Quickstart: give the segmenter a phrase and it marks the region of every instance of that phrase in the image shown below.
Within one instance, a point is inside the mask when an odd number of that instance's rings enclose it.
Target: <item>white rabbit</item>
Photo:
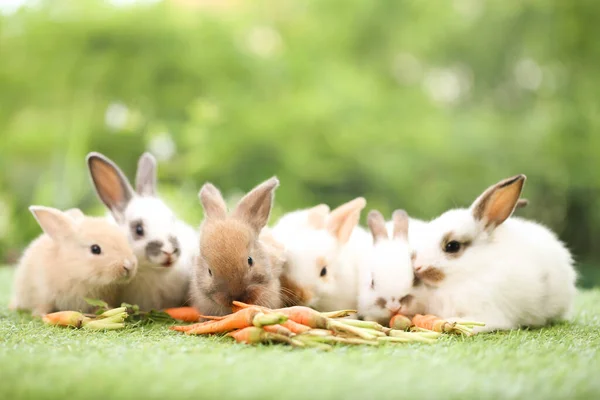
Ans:
[[[420,291],[427,305],[426,312],[445,318],[481,321],[487,325],[479,331],[514,329],[523,326],[539,326],[568,317],[576,291],[576,275],[571,254],[553,232],[539,224],[511,216],[517,205],[526,177],[519,175],[502,181],[486,190],[468,209],[450,210],[426,225],[420,238],[414,244],[415,255],[414,264],[415,274],[424,284]]]
[[[325,229],[325,222],[330,210],[329,206],[325,204],[320,204],[311,208],[298,210],[284,214],[277,222],[277,224],[271,229],[273,236],[285,241],[293,240],[294,236],[298,234],[298,232],[307,229],[313,230],[316,229]]]
[[[393,231],[389,236],[383,215],[379,211],[373,210],[368,215],[367,221],[373,237],[373,245],[365,254],[361,262],[358,302],[358,313],[360,317],[387,325],[391,317],[400,311],[402,304],[411,302],[414,278],[410,249],[408,240],[409,228],[409,221],[407,213],[402,210],[395,210],[392,217]]]
[[[170,208],[157,196],[156,185],[156,159],[148,153],[143,154],[139,160],[136,181],[136,191],[134,191],[126,177],[116,164],[100,153],[90,153],[87,157],[88,166],[94,186],[100,199],[110,211],[116,222],[126,234],[139,262],[138,273],[131,283],[124,288],[121,301],[136,304],[143,310],[160,309],[184,305],[189,299],[189,284],[192,268],[198,254],[198,235],[195,230],[178,219]]]
[[[358,270],[361,255],[371,244],[370,234],[357,226],[361,211],[366,205],[365,198],[357,198],[337,208],[327,215],[315,208],[307,215],[311,220],[310,226],[297,230],[295,234],[282,234],[276,225],[273,229],[274,238],[285,246],[285,255],[286,261],[281,279],[283,295],[293,303],[307,305],[322,311],[328,311],[344,308],[356,308],[358,289]],[[285,233],[291,232],[284,228]]]
[[[137,261],[123,232],[104,218],[86,217],[79,209],[73,209],[63,212],[53,208],[31,205],[30,210],[45,233],[33,241],[25,251],[16,272],[13,297],[11,303],[11,309],[31,310],[33,314],[39,316],[53,311],[74,310],[89,312],[93,307],[86,303],[85,298],[101,299],[113,306],[117,304],[119,288],[135,276],[137,269]]]

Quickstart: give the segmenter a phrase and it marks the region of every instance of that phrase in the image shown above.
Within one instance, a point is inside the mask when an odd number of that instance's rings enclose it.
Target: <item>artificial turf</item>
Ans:
[[[380,347],[338,347],[329,352],[291,348],[279,345],[252,347],[234,344],[225,339],[186,336],[169,330],[162,324],[145,325],[120,331],[92,332],[48,327],[28,316],[8,311],[7,307],[13,274],[13,269],[0,268],[0,399],[98,398],[133,399],[278,399],[282,398],[305,399],[450,399],[457,398],[600,399],[600,290],[587,290],[578,296],[573,321],[548,328],[479,335],[471,338],[447,337],[432,345],[387,345]]]

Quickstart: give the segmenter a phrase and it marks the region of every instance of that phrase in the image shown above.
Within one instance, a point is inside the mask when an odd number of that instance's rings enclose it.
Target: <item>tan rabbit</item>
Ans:
[[[230,313],[232,301],[236,300],[273,308],[281,306],[279,278],[283,262],[283,249],[264,229],[268,221],[274,197],[274,191],[279,184],[278,180],[274,177],[259,185],[242,198],[233,211],[229,214],[221,193],[214,185],[207,183],[202,187],[199,196],[205,212],[205,218],[200,229],[200,255],[192,276],[191,289],[193,304],[204,314],[221,315]]]
[[[45,233],[33,241],[25,251],[16,272],[13,298],[11,304],[11,309],[31,310],[34,315],[42,315],[53,311],[68,310],[88,311],[92,308],[85,302],[84,297],[101,299],[114,306],[121,284],[128,282],[137,272],[137,261],[124,235],[118,227],[104,218],[86,217],[79,209],[73,209],[63,212],[53,208],[31,205],[30,210]]]

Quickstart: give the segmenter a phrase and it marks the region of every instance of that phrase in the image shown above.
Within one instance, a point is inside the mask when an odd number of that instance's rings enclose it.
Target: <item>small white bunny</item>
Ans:
[[[539,326],[568,317],[576,291],[576,275],[571,254],[553,232],[539,224],[515,217],[509,218],[517,206],[526,177],[521,174],[489,187],[468,209],[450,210],[427,224],[421,232],[418,239],[411,243],[415,251],[414,267],[416,276],[425,284],[417,291],[426,304],[426,312],[448,319],[481,321],[487,324],[481,331],[513,329],[522,326]],[[411,310],[400,310],[409,314]]]
[[[156,183],[156,159],[148,153],[143,154],[139,160],[136,181],[136,192],[131,186],[128,180],[118,166],[108,158],[98,153],[90,153],[87,157],[87,163],[94,186],[100,199],[110,211],[115,221],[126,234],[139,262],[138,274],[132,282],[124,288],[121,301],[137,305],[143,310],[160,309],[184,305],[189,299],[189,284],[192,268],[198,253],[198,235],[195,230],[178,219],[170,208],[157,196]]]
[[[342,205],[327,215],[322,205],[309,210],[306,216],[310,221],[309,225],[295,231],[279,229],[277,225],[273,228],[273,237],[285,246],[285,257],[286,261],[281,279],[283,296],[292,301],[286,303],[307,305],[321,311],[328,311],[344,308],[356,308],[358,291],[358,270],[361,256],[371,244],[370,234],[357,226],[361,211],[366,205],[365,199],[360,197]]]
[[[411,303],[414,278],[410,249],[408,240],[409,228],[409,221],[407,213],[402,210],[395,210],[392,217],[393,231],[390,237],[388,233],[383,215],[379,211],[373,210],[368,214],[367,222],[373,237],[373,246],[365,254],[361,265],[358,302],[358,313],[360,317],[387,325],[391,317],[400,311],[402,304]]]
[[[116,305],[120,287],[130,281],[135,276],[137,269],[137,261],[125,236],[119,228],[104,218],[86,217],[77,208],[63,212],[53,208],[31,205],[30,210],[45,233],[33,241],[25,251],[16,272],[13,297],[10,308],[28,310],[38,316],[54,311],[73,310],[88,312],[93,308],[85,301],[85,297],[104,300],[111,305]]]

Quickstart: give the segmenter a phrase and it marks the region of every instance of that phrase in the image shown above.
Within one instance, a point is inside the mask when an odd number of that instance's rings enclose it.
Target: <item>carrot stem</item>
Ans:
[[[278,313],[272,313],[268,314],[260,313],[254,317],[252,322],[254,326],[259,327],[270,325],[274,325],[284,323],[288,319],[285,315]]]
[[[323,312],[320,314],[328,318],[343,318],[357,313],[357,310],[336,310],[338,311],[327,312]]]
[[[361,328],[365,328],[379,331],[383,331],[383,326],[378,323],[374,321],[366,321],[351,319],[341,319],[337,321],[339,322],[348,325]]]
[[[335,331],[348,333],[366,340],[373,340],[377,337],[364,330],[364,329],[348,325],[342,323],[337,320],[328,320],[328,328]]]
[[[418,333],[412,333],[400,330],[394,330],[390,332],[390,337],[401,338],[402,338],[415,342],[428,343],[435,343],[436,339],[428,338],[422,336]]]

